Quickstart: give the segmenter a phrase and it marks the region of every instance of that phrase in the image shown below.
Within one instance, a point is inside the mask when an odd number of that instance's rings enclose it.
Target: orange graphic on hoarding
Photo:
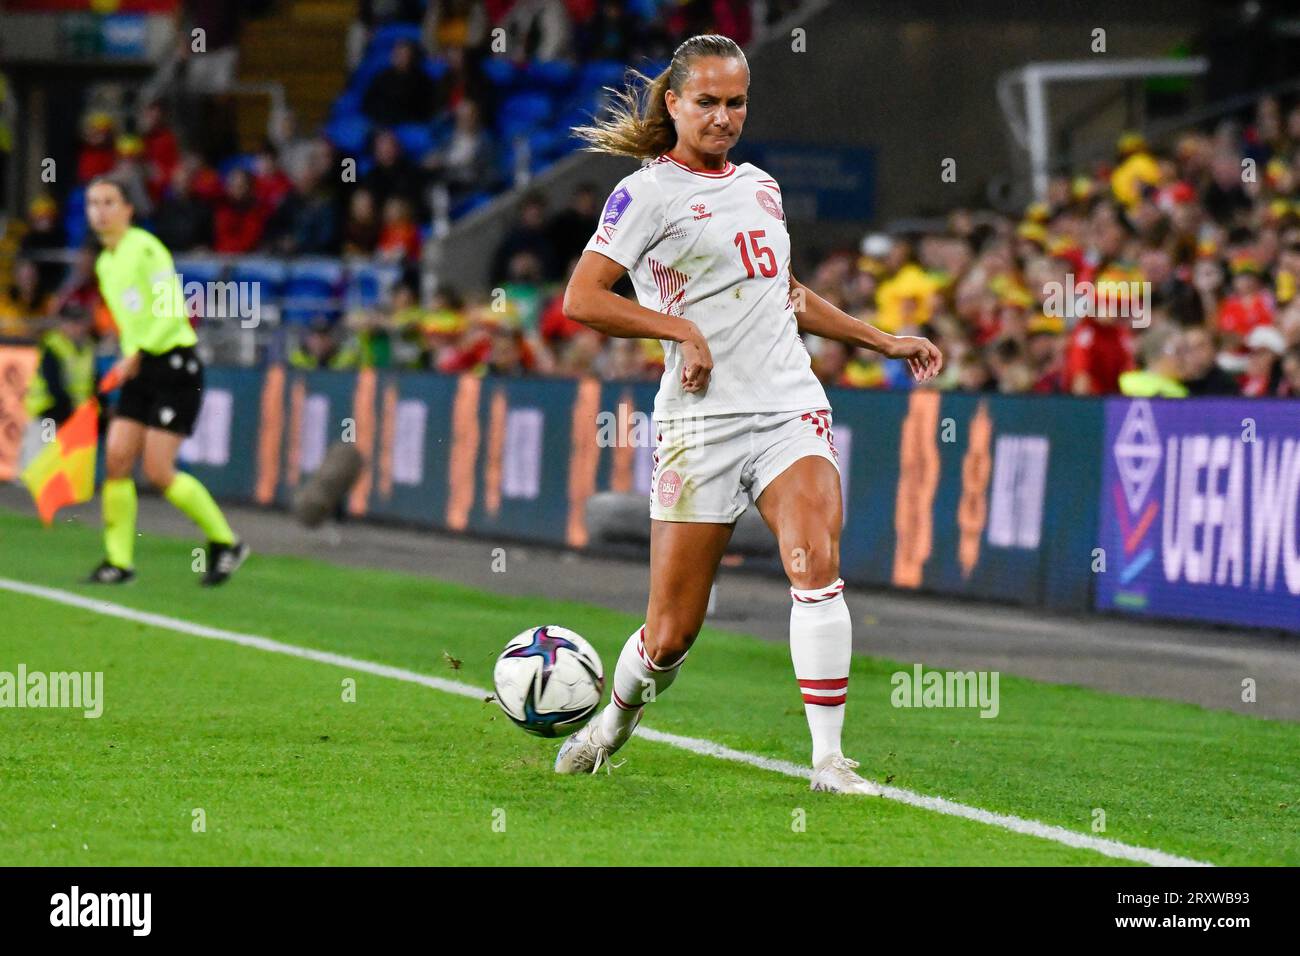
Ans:
[[[478,377],[466,374],[459,377],[452,411],[452,444],[449,465],[449,491],[445,522],[449,529],[460,531],[466,528],[475,497],[475,468],[480,442],[479,407],[482,381]]]
[[[586,378],[579,382],[573,408],[571,434],[571,447],[568,492],[569,509],[565,543],[572,547],[586,547],[588,536],[585,519],[585,508],[587,501],[594,492],[599,453],[596,419],[599,409],[601,385],[597,379]]]
[[[272,365],[267,370],[261,395],[257,458],[257,472],[254,496],[255,501],[260,504],[270,504],[274,499],[279,477],[284,425],[284,395],[285,373],[282,365]]]
[[[377,461],[378,469],[378,491],[383,500],[390,500],[393,489],[393,458],[395,447],[396,413],[398,396],[397,385],[391,381],[386,386],[383,394],[380,429],[380,448]]]
[[[937,445],[937,432],[940,397],[937,392],[921,389],[912,392],[909,398],[908,412],[901,426],[900,445],[900,469],[895,508],[896,545],[892,581],[898,587],[917,588],[923,583],[923,565],[931,555],[933,535],[933,502],[938,483],[940,461]]]
[[[501,503],[501,490],[503,467],[503,455],[506,433],[506,422],[508,411],[508,403],[504,389],[498,387],[494,392],[490,402],[487,456],[484,472],[484,480],[485,508],[489,516],[495,517],[499,514]]]
[[[26,346],[0,346],[0,480],[11,481],[17,476],[20,455],[27,423],[24,400],[28,384],[39,362],[39,354],[36,349]]]
[[[306,399],[306,383],[302,376],[295,376],[290,395],[289,438],[287,450],[286,483],[291,488],[296,488],[300,481],[302,424]]]
[[[354,390],[353,407],[353,416],[355,424],[355,444],[363,459],[363,465],[360,475],[351,490],[349,501],[349,513],[360,516],[366,515],[372,483],[372,471],[376,434],[375,404],[377,393],[377,374],[373,368],[363,368],[357,374]]]
[[[635,448],[631,439],[632,426],[631,421],[635,407],[633,401],[632,391],[628,389],[623,392],[616,409],[617,439],[613,452],[610,491],[625,493],[633,491],[633,472],[635,461]]]
[[[986,402],[981,401],[969,425],[970,436],[967,450],[962,463],[962,491],[957,512],[957,522],[959,531],[958,558],[964,579],[968,578],[978,563],[982,536],[987,520],[987,494],[991,473],[991,440],[994,426]]]

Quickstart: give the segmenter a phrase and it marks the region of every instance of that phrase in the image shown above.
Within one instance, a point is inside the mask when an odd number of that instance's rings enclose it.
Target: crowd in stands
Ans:
[[[1113,160],[1051,181],[1046,201],[1032,204],[1019,220],[956,210],[941,230],[910,236],[869,235],[858,250],[833,252],[817,262],[808,284],[831,302],[890,333],[925,334],[939,345],[948,363],[936,386],[1007,393],[1300,396],[1300,103],[1284,104],[1271,97],[1262,99],[1248,119],[1178,136],[1166,150],[1155,150],[1134,133],[1121,137]],[[827,384],[855,387],[907,387],[905,368],[865,351],[819,341],[808,343],[817,373]]]
[[[1113,160],[1051,181],[1047,202],[1033,204],[1018,218],[967,210],[953,211],[942,229],[907,235],[870,234],[857,249],[830,250],[795,268],[809,287],[840,308],[890,333],[927,335],[940,346],[948,363],[936,387],[1008,393],[1075,394],[1300,396],[1300,107],[1265,98],[1246,122],[1226,121],[1211,131],[1182,134],[1164,152],[1129,133],[1120,139]],[[659,343],[607,339],[565,318],[560,306],[565,278],[594,227],[601,197],[584,187],[564,212],[548,219],[543,195],[525,197],[516,227],[500,242],[490,277],[501,293],[497,309],[487,296],[466,303],[447,293],[429,313],[409,309],[397,327],[418,344],[418,365],[450,372],[472,369],[510,375],[596,375],[651,380],[663,372]],[[854,388],[908,388],[907,368],[867,350],[805,335],[815,372],[826,385]],[[795,249],[809,247],[794,224]]]
[[[512,39],[507,49],[530,63],[576,57],[632,58],[666,53],[675,37],[709,27],[743,39],[754,26],[748,1],[607,3],[551,0],[431,2],[363,1],[350,48],[362,60],[374,35],[396,21],[419,27],[420,37],[395,41],[358,100],[374,127],[356,183],[338,181],[339,147],[322,136],[302,136],[291,116],[279,116],[262,150],[233,162],[219,163],[182,143],[160,102],[146,103],[131,123],[97,111],[84,117],[77,180],[111,171],[127,182],[139,216],[179,255],[194,251],[345,256],[395,265],[403,275],[382,302],[309,318],[289,357],[298,366],[340,368],[368,365],[511,375],[593,375],[649,381],[663,372],[658,342],[608,339],[564,317],[561,306],[564,283],[596,223],[603,197],[585,184],[554,211],[543,193],[528,194],[490,264],[491,290],[460,289],[445,281],[430,300],[417,269],[431,211],[428,184],[436,178],[462,197],[491,185],[496,86],[484,76],[488,31],[502,25]],[[819,249],[806,224],[792,223],[796,272],[809,287],[838,307],[891,333],[927,335],[947,358],[936,387],[1009,393],[1300,396],[1300,104],[1265,97],[1249,113],[1156,145],[1127,133],[1108,160],[1052,177],[1046,198],[1014,216],[974,210],[954,210],[941,227],[910,234],[872,233],[855,248]],[[32,203],[11,288],[0,289],[0,334],[11,334],[20,316],[55,310],[69,300],[93,308],[93,274],[87,249],[68,276],[27,256],[83,243],[72,217],[43,195]],[[864,350],[806,336],[814,370],[826,385],[855,388],[908,388],[906,367]],[[410,123],[434,122],[453,116],[451,134],[438,148],[416,155],[399,134]],[[762,7],[770,18],[791,5],[771,2]],[[444,69],[423,69],[431,54]]]
[[[178,48],[184,54],[167,60],[135,116],[94,108],[81,117],[78,151],[58,161],[76,171],[74,185],[32,202],[20,253],[80,248],[89,242],[83,210],[85,185],[105,172],[126,184],[139,223],[157,234],[177,256],[198,253],[360,257],[414,267],[432,230],[434,186],[444,186],[452,217],[468,211],[511,182],[514,141],[523,131],[532,134],[535,167],[575,147],[564,125],[584,121],[602,84],[615,80],[610,68],[667,56],[682,36],[701,31],[724,31],[743,40],[799,5],[797,0],[361,0],[348,44],[351,75],[329,123],[319,131],[302,130],[291,112],[273,114],[265,142],[253,153],[234,153],[228,139],[199,129],[177,104],[189,104],[208,122],[212,104],[201,94],[226,90],[235,78],[241,15],[255,5],[186,0],[179,13]],[[41,266],[39,292],[60,302],[93,278],[86,269]],[[540,70],[551,100],[531,103],[554,129],[524,125],[517,114],[537,78],[530,70]],[[213,50],[201,57],[189,55],[185,40],[194,24],[212,33]],[[220,52],[221,76],[209,76],[202,68]],[[355,177],[340,174],[344,159],[356,160]],[[555,279],[557,267],[547,262],[544,275]],[[199,95],[199,99],[178,99],[167,92]],[[493,42],[504,36],[504,52]]]

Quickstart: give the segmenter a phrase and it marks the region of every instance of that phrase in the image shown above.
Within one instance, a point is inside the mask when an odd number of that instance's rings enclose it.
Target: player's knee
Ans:
[[[107,480],[118,480],[131,477],[134,465],[134,456],[118,452],[116,454],[110,447],[105,456],[105,471]]]
[[[143,470],[147,481],[160,490],[165,490],[172,482],[175,476],[174,467],[168,463],[155,463],[146,459]]]
[[[647,623],[643,639],[646,652],[655,664],[661,666],[670,666],[678,661],[690,648],[698,634],[699,626],[669,615],[665,615]]]
[[[805,536],[786,548],[783,557],[787,576],[792,586],[801,590],[820,587],[835,581],[839,575],[839,543],[827,534],[818,536]]]

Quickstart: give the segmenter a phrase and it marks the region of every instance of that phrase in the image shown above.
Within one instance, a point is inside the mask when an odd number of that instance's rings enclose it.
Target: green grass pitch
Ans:
[[[513,726],[495,705],[340,667],[203,639],[0,590],[0,671],[103,671],[105,704],[99,720],[68,710],[0,709],[0,865],[440,864],[1105,865],[1117,862],[1093,852],[877,798],[846,798],[808,792],[805,781],[636,739],[619,755],[628,761],[610,776],[560,778],[550,770],[557,743],[530,737]],[[1297,726],[1163,701],[1128,698],[1002,676],[1000,716],[982,720],[975,710],[894,709],[889,675],[912,664],[855,657],[845,745],[867,776],[915,791],[1091,834],[1095,808],[1105,811],[1106,838],[1218,864],[1300,864],[1300,800],[1295,789],[1300,737]],[[502,597],[410,575],[347,569],[312,560],[255,555],[228,588],[202,590],[190,568],[193,542],[144,535],[138,545],[139,582],[107,592],[77,583],[100,556],[97,530],[68,520],[47,531],[31,518],[0,510],[0,577],[60,588],[140,609],[489,687],[493,660],[508,637],[531,625],[559,622],[589,637],[609,668],[637,619],[584,604]],[[801,764],[806,759],[807,729],[785,646],[705,629],[682,677],[646,719],[655,728]],[[356,679],[356,702],[343,701],[343,680]]]

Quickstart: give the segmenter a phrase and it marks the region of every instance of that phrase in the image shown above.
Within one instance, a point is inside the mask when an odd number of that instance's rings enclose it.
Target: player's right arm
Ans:
[[[563,310],[566,316],[606,335],[628,338],[654,338],[681,343],[683,351],[682,389],[689,392],[701,391],[706,387],[713,362],[707,343],[697,325],[688,319],[653,311],[612,291],[612,287],[627,271],[624,266],[598,252],[587,251],[582,254],[565,291]]]

